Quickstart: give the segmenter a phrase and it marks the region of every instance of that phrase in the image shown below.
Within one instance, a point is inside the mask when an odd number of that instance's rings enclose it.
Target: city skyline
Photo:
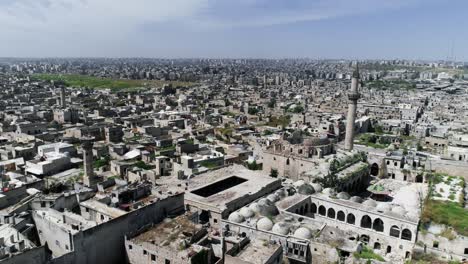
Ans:
[[[4,26],[0,31],[5,40],[0,45],[0,57],[137,57],[160,58],[266,58],[375,59],[453,60],[468,61],[467,39],[462,35],[462,25],[467,23],[463,13],[468,4],[458,0],[448,3],[439,0],[381,1],[364,0],[354,1],[333,0],[329,1],[272,1],[258,0],[226,1],[192,0],[124,2],[116,4],[109,0],[89,1],[55,0],[41,1],[23,0],[19,1],[0,0],[0,21]]]

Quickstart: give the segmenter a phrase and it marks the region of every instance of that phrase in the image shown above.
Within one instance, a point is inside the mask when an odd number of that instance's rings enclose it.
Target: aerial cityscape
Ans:
[[[0,22],[8,26],[0,31],[5,37],[0,49],[0,264],[185,264],[280,264],[363,263],[445,264],[468,263],[468,61],[467,40],[460,22],[466,15],[468,4],[455,0],[449,8],[439,0],[420,1],[322,0],[301,1],[259,0],[226,1],[151,0],[122,1],[20,0],[0,2]],[[446,34],[443,41],[427,41],[426,29],[439,36]],[[395,24],[378,24],[389,17],[396,18]],[[458,25],[458,30],[447,27],[442,29],[437,23]],[[305,35],[315,31],[316,42]],[[425,20],[438,13],[440,20]],[[424,25],[418,33],[409,28]],[[415,21],[406,28],[402,21]]]

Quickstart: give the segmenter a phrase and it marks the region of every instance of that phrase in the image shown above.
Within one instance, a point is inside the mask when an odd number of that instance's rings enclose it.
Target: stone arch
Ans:
[[[366,245],[367,245],[370,239],[368,235],[363,235],[365,234],[361,235],[361,236],[359,240]]]
[[[379,167],[377,163],[373,163],[370,168],[370,174],[373,176],[378,176],[379,174]]]
[[[382,220],[380,218],[376,218],[373,222],[373,227],[372,225],[373,230],[380,232],[383,232],[384,228],[384,224]]]
[[[290,164],[290,160],[291,159],[287,158],[286,163],[286,165],[289,165]]]
[[[329,208],[327,214],[327,215],[329,218],[333,218],[334,220],[335,216],[335,210],[333,208]]]
[[[386,254],[391,253],[392,249],[390,245],[388,246],[387,247],[386,253],[388,253]]]
[[[412,232],[408,229],[403,229],[401,233],[401,239],[406,240],[407,240],[411,241],[412,237]]]
[[[381,249],[381,244],[379,242],[375,242],[374,245],[374,249],[379,250]]]
[[[391,226],[389,234],[390,236],[399,238],[400,236],[400,230],[398,226],[394,225],[392,226]]]
[[[355,224],[355,218],[354,214],[350,213],[347,215],[347,223],[350,224]]]
[[[316,212],[317,214],[317,207],[315,203],[312,203],[311,208],[311,212],[315,214]]]
[[[419,174],[415,177],[417,178],[414,180],[418,183],[422,183],[423,181],[423,175]]]
[[[320,215],[325,216],[326,214],[326,208],[322,205],[321,205],[318,210],[318,211]]]
[[[372,226],[372,220],[368,215],[364,215],[361,219],[360,226],[364,228],[371,228]]]
[[[337,219],[340,221],[344,221],[343,222],[345,221],[345,217],[346,217],[343,211],[338,211],[337,215]]]
[[[310,212],[309,211],[309,204],[305,204],[304,211],[306,213]]]

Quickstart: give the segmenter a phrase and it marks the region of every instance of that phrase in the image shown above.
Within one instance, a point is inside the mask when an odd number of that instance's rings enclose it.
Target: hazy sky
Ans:
[[[456,58],[468,61],[468,0],[0,0],[0,57],[62,57],[258,57],[276,58],[291,57],[332,58],[397,58],[420,59],[444,59],[449,55],[452,45]]]

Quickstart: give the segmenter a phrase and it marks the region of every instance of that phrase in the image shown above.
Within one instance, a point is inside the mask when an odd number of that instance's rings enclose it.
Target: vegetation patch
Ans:
[[[364,246],[362,249],[362,251],[360,253],[356,252],[353,254],[355,258],[360,259],[367,259],[371,260],[372,259],[380,261],[385,261],[385,259],[381,256],[377,254],[372,250]]]
[[[372,89],[381,90],[412,90],[416,88],[416,84],[412,82],[404,80],[375,80],[377,81],[372,81],[368,82],[365,84],[368,88]]]
[[[384,138],[386,137],[379,137],[375,135],[367,133],[366,134],[362,134],[359,136],[357,144],[365,145],[366,146],[379,149],[383,149],[387,148],[390,144],[391,143]]]
[[[201,164],[200,165],[209,169],[211,169],[215,168],[220,167],[217,162],[211,161],[203,161],[199,163]]]
[[[136,80],[122,79],[104,78],[92,76],[75,74],[35,74],[31,76],[33,80],[52,81],[60,81],[65,85],[69,87],[86,87],[94,89],[111,89],[112,91],[131,90],[142,88],[161,87],[165,84],[171,84],[174,86],[191,86],[195,83],[173,81],[151,80]]]
[[[437,201],[429,199],[425,204],[423,212],[421,217],[421,221],[425,224],[435,223],[450,226],[458,233],[465,236],[468,236],[468,210],[465,210],[459,203],[453,202]]]
[[[147,164],[143,161],[138,161],[133,165],[141,169],[145,170],[149,170],[153,168],[154,168],[154,166]]]
[[[111,159],[107,156],[105,157],[101,157],[103,158],[94,161],[93,166],[93,167],[97,169],[105,166],[109,164],[110,160]]]
[[[285,116],[281,116],[277,117],[273,116],[271,117],[269,122],[266,124],[269,126],[276,127],[281,126],[283,129],[289,125],[291,121],[290,116],[286,115]]]

